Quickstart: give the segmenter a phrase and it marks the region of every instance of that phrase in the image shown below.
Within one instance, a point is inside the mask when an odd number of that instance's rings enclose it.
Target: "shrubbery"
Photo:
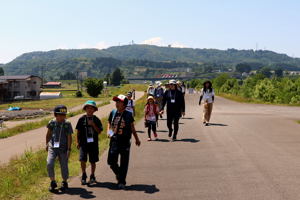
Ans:
[[[234,78],[229,77],[227,74],[222,74],[212,80],[216,93],[223,93],[230,94],[238,96],[249,99],[262,101],[267,103],[290,104],[300,104],[300,78],[292,78],[286,77],[282,78],[276,77],[268,78],[262,74],[257,74],[249,77],[244,80],[241,80]],[[193,80],[189,82],[189,86],[195,88],[201,88],[204,80]]]

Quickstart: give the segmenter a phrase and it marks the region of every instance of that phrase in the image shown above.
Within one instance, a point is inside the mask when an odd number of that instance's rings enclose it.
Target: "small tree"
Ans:
[[[277,68],[276,70],[275,68],[275,73],[276,77],[283,77],[283,70],[281,68]]]
[[[258,71],[258,72],[262,74],[266,77],[269,78],[272,76],[271,69],[268,67],[264,67],[262,68]]]
[[[124,77],[122,74],[121,70],[118,68],[116,68],[114,72],[112,74],[111,83],[115,86],[120,85],[121,81],[125,78]]]
[[[249,64],[245,63],[239,63],[241,64],[237,64],[235,68],[237,72],[242,73],[246,72],[247,73],[251,72],[251,66]]]
[[[92,97],[98,97],[99,94],[101,94],[103,87],[103,81],[100,79],[93,78],[89,78],[84,81],[84,85],[86,88],[88,94]]]

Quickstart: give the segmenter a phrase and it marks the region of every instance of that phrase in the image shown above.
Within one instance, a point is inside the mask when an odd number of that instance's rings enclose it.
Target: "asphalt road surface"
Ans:
[[[180,129],[177,142],[168,142],[166,120],[159,120],[159,132],[160,141],[146,142],[147,136],[142,120],[136,124],[142,143],[141,147],[132,146],[130,164],[127,180],[127,186],[125,190],[118,190],[116,186],[114,176],[106,162],[107,152],[103,155],[98,164],[96,175],[98,183],[91,187],[80,185],[80,176],[70,179],[70,188],[67,194],[54,195],[53,199],[92,199],[113,200],[117,199],[128,200],[144,200],[148,199],[163,200],[279,200],[287,199],[294,200],[300,200],[300,125],[295,122],[299,118],[300,108],[279,106],[247,104],[237,103],[218,97],[214,106],[211,126],[205,127],[201,124],[202,110],[198,105],[198,95],[186,95],[187,110],[185,118],[180,120]]]

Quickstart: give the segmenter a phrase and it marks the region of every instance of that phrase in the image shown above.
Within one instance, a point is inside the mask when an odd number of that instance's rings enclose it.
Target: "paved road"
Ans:
[[[3,139],[0,139],[0,164],[4,164],[8,162],[9,162],[9,160],[15,157],[23,154],[26,150],[31,150],[29,149],[35,150],[37,149],[45,146],[45,136],[47,131],[46,127],[36,129],[18,135]],[[110,104],[100,107],[98,112],[94,113],[100,118],[102,118],[108,116],[109,112],[114,108],[115,108],[115,104],[116,103],[112,102]],[[74,129],[78,120],[82,115],[78,115],[68,119],[72,124],[72,125]],[[136,99],[140,98],[142,97],[144,93],[142,92],[136,92]]]
[[[198,95],[187,95],[187,114],[186,119],[182,119],[179,137],[180,141],[172,143],[167,141],[166,125],[164,120],[160,121],[159,134],[162,141],[156,142],[146,142],[147,137],[144,132],[143,123],[139,122],[137,126],[143,143],[141,147],[133,146],[131,150],[131,159],[127,182],[128,186],[124,192],[116,189],[114,177],[106,163],[107,155],[103,154],[96,173],[99,183],[93,187],[80,186],[78,177],[73,178],[70,182],[70,189],[69,194],[55,195],[53,199],[92,199],[113,200],[117,199],[128,200],[138,199],[143,200],[149,199],[164,200],[250,200],[300,200],[300,138],[299,125],[293,121],[299,118],[300,108],[237,103],[217,97],[212,120],[213,125],[205,128],[200,122],[201,109],[197,105]]]

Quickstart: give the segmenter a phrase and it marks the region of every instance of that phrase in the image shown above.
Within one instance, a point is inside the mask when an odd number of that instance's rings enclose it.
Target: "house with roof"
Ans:
[[[40,77],[31,75],[20,75],[18,76],[0,76],[0,102],[11,101],[19,99],[30,100],[38,100],[40,97],[41,88],[42,84],[42,80]]]
[[[62,85],[61,82],[48,82],[44,84],[43,83],[43,88],[61,88]]]

